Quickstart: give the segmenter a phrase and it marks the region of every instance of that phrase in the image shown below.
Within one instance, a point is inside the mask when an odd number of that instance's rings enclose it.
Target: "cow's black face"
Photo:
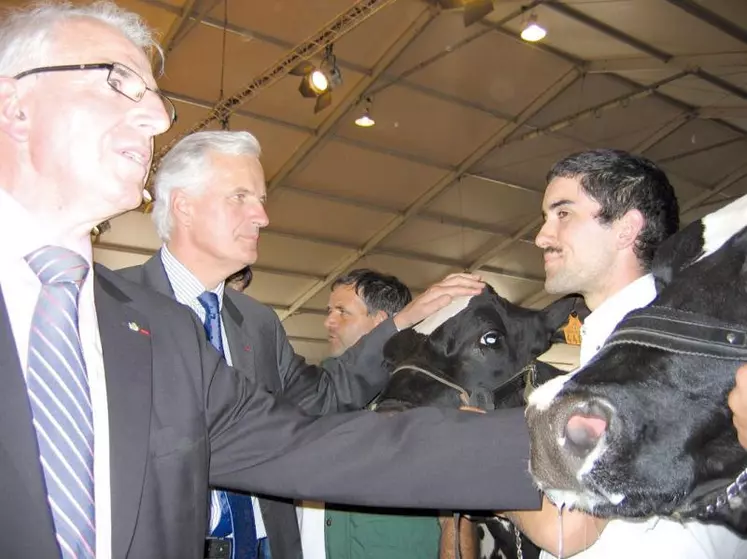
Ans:
[[[485,408],[519,406],[522,402],[520,370],[532,359],[548,348],[551,335],[566,321],[570,313],[578,302],[578,298],[563,298],[541,311],[526,309],[512,304],[488,287],[480,295],[455,302],[457,313],[453,309],[445,311],[454,315],[447,318],[434,317],[415,328],[401,332],[392,337],[385,347],[384,353],[393,374],[389,383],[377,400],[377,411],[394,410],[427,405],[453,408],[469,404]]]
[[[664,247],[668,260],[657,264],[655,272],[662,289],[650,308],[629,314],[593,361],[567,378],[552,380],[532,395],[527,413],[532,439],[531,471],[540,486],[558,503],[578,507],[602,516],[624,516],[637,517],[688,512],[692,499],[714,487],[726,487],[747,465],[747,454],[737,441],[726,399],[734,383],[735,370],[747,357],[747,228],[742,229],[716,251],[698,260],[699,254],[692,246],[693,231],[704,231],[703,224],[697,223],[683,231],[687,255],[675,260],[677,235]],[[743,512],[732,510],[723,515],[714,514],[710,517],[733,523]],[[743,226],[747,217],[743,209],[737,223]],[[691,510],[692,515],[704,518],[703,511]],[[667,338],[658,332],[680,335]],[[697,347],[699,337],[705,342]],[[652,332],[644,331],[653,324]]]

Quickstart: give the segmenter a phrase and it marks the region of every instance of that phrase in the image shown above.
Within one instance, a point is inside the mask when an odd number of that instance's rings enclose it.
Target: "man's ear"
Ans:
[[[634,245],[639,235],[645,224],[645,219],[640,211],[636,209],[632,209],[619,219],[617,226],[618,234],[618,247],[622,249]]]
[[[171,199],[170,210],[174,220],[179,223],[187,227],[191,225],[193,217],[194,200],[181,189],[174,189],[171,194]]]
[[[388,318],[389,318],[386,312],[382,310],[378,310],[373,316],[374,322],[377,327],[381,322],[382,322]]]
[[[4,77],[0,77],[0,130],[13,139],[19,142],[24,142],[28,138],[29,122],[28,117],[22,106],[21,102],[18,95],[17,81],[12,78]]]

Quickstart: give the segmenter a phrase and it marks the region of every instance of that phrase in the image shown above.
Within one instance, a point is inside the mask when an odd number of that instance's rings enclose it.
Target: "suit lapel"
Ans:
[[[0,392],[0,444],[3,460],[7,460],[24,484],[30,501],[39,506],[35,508],[36,516],[27,519],[39,538],[51,538],[46,547],[53,549],[57,547],[51,514],[47,505],[47,494],[39,457],[39,453],[25,381],[18,357],[18,353],[1,288],[0,290],[0,378],[3,386]]]
[[[160,249],[156,254],[149,259],[143,266],[143,275],[145,283],[148,287],[173,299],[176,300],[176,297],[163,265],[161,257]]]
[[[227,289],[223,298],[223,310],[221,314],[231,355],[232,364],[236,368],[255,377],[258,373],[255,362],[255,357],[257,345],[257,340],[251,336],[243,325],[245,319],[230,297]],[[269,389],[272,389],[272,384],[268,384],[264,379],[251,378],[264,385]]]
[[[149,325],[145,317],[131,306],[129,297],[98,273],[95,287],[95,298],[105,366],[110,438],[110,458],[112,513],[112,552],[115,557],[126,556],[134,532],[145,476],[146,461],[148,457],[152,400],[152,353]]]

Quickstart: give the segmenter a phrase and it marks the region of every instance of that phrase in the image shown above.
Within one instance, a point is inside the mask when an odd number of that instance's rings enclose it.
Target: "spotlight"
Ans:
[[[366,107],[364,113],[360,116],[354,121],[357,126],[366,128],[374,126],[375,122],[370,113],[372,101],[370,97],[366,99]]]
[[[302,78],[299,88],[299,91],[303,97],[310,98],[318,97],[319,96],[329,89],[329,80],[321,70],[317,69],[313,69]]]
[[[310,61],[304,61],[291,70],[292,75],[303,76],[298,90],[304,98],[316,98],[314,112],[316,113],[328,107],[332,103],[331,90],[342,84],[342,76],[339,68],[336,63],[336,58],[332,52],[332,45],[328,45],[325,50],[325,54],[319,67],[314,66]]]
[[[541,26],[537,23],[537,16],[533,13],[529,18],[527,24],[522,31],[520,37],[527,42],[536,42],[541,40],[545,37],[547,33],[546,29]]]

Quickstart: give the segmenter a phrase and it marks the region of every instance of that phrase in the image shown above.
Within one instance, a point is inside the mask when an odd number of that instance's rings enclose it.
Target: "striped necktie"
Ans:
[[[63,558],[95,558],[95,519],[93,465],[93,428],[92,409],[87,374],[82,354],[78,325],[78,298],[81,285],[89,270],[89,263],[80,255],[63,247],[45,246],[26,256],[26,261],[42,285],[31,324],[26,382],[54,527]]]
[[[211,529],[209,535],[213,537],[233,539],[233,554],[232,559],[255,559],[257,555],[257,545],[256,528],[251,497],[247,495],[218,490],[212,490],[211,495]],[[224,354],[222,335],[219,298],[214,292],[205,291],[198,298],[198,302],[205,308],[206,315],[204,326],[208,339],[219,353]]]

